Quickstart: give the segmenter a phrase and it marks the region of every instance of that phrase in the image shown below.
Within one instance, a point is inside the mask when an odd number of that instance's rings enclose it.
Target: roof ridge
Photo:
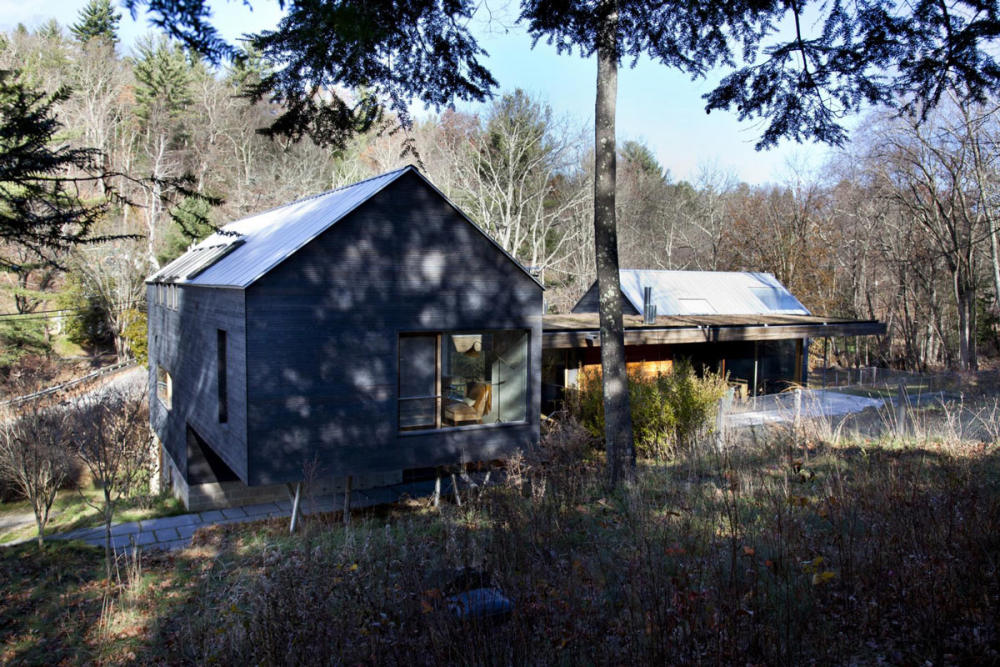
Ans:
[[[416,170],[417,168],[412,164],[408,164],[403,167],[378,174],[356,182],[343,185],[336,188],[305,196],[295,200],[253,213],[244,217],[231,221],[216,230],[216,233],[232,225],[282,209],[349,189],[356,187],[368,182],[395,174],[401,173],[410,169]],[[201,242],[193,245],[199,245],[203,242]]]

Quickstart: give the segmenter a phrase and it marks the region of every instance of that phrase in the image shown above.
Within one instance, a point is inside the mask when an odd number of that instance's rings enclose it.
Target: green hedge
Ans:
[[[699,378],[690,362],[682,359],[674,362],[672,372],[648,376],[633,372],[629,373],[628,384],[635,445],[637,456],[651,458],[670,455],[677,447],[685,448],[692,446],[699,433],[709,427],[716,414],[718,402],[727,390],[727,382],[724,376],[706,370]],[[571,409],[584,426],[596,437],[604,439],[604,414],[602,381],[599,374],[584,374]]]

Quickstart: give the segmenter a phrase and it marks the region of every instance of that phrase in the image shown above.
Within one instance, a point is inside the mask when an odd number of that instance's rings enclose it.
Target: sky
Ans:
[[[633,69],[626,65],[620,70],[617,109],[617,130],[619,141],[636,140],[648,145],[674,181],[685,180],[694,181],[703,170],[732,174],[737,179],[751,184],[782,183],[793,179],[795,170],[820,171],[829,155],[826,146],[785,142],[771,150],[758,152],[753,148],[763,128],[749,122],[739,122],[734,113],[722,111],[705,114],[703,96],[724,73],[716,71],[706,79],[692,81],[689,76],[643,59]],[[596,61],[575,55],[560,55],[543,42],[533,47],[524,29],[515,23],[517,4],[493,8],[491,17],[477,16],[472,27],[481,45],[489,54],[484,63],[499,83],[498,94],[520,88],[549,104],[557,117],[592,134],[596,71]],[[253,12],[239,0],[213,0],[214,23],[229,40],[246,33],[275,26],[281,14],[276,0],[252,0]],[[32,29],[54,17],[64,26],[72,24],[88,0],[44,0],[40,3],[21,0],[0,0],[0,31],[10,31],[20,22]],[[135,21],[123,10],[120,34],[125,53],[139,35],[154,30],[142,15]],[[475,112],[483,110],[481,105],[457,105],[459,110]],[[420,108],[412,109],[417,117],[422,116]]]

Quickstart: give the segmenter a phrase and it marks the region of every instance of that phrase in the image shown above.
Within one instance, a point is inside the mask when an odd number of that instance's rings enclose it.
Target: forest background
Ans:
[[[60,126],[52,142],[63,148],[97,149],[99,178],[83,178],[74,185],[82,200],[106,204],[90,234],[105,240],[62,249],[31,247],[11,241],[0,247],[0,374],[18,373],[76,345],[92,351],[113,346],[119,358],[141,357],[145,332],[143,279],[219,224],[414,162],[458,206],[544,281],[549,312],[565,312],[594,280],[593,217],[593,144],[584,122],[556,115],[543,99],[518,89],[503,92],[479,113],[450,110],[420,118],[405,131],[391,115],[339,151],[259,134],[277,112],[267,101],[251,102],[242,94],[268,72],[269,64],[251,52],[243,63],[219,69],[164,37],[150,33],[125,50],[117,41],[117,12],[107,0],[92,0],[68,27],[53,20],[31,31],[21,26],[0,36],[0,70],[12,71],[16,83],[39,94],[37,105],[49,101]],[[815,314],[886,321],[887,335],[840,354],[839,363],[880,364],[919,370],[940,367],[974,369],[991,362],[1000,347],[1000,261],[997,245],[1000,207],[1000,126],[995,99],[974,107],[948,100],[924,121],[875,109],[857,125],[851,140],[818,169],[790,169],[783,183],[747,184],[721,168],[705,166],[691,180],[675,180],[643,141],[619,142],[617,213],[621,266],[629,268],[768,271],[774,274]]]

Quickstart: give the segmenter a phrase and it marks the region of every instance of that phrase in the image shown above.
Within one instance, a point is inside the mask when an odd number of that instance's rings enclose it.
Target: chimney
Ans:
[[[643,288],[643,323],[648,325],[655,323],[656,313],[656,306],[652,302],[652,288],[648,286]]]

